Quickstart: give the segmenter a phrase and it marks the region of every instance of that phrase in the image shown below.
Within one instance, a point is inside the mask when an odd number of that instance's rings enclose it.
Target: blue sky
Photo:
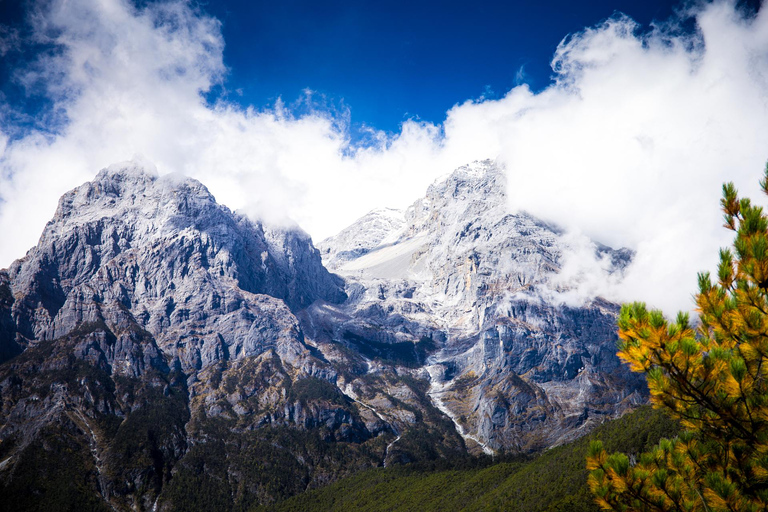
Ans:
[[[354,129],[362,125],[395,133],[406,118],[441,123],[452,106],[470,99],[501,97],[512,88],[526,82],[535,92],[549,86],[552,75],[550,61],[559,43],[567,36],[621,12],[631,17],[646,31],[651,23],[667,20],[681,4],[671,0],[596,0],[588,2],[558,1],[476,1],[472,2],[398,1],[380,2],[287,0],[279,1],[217,1],[196,3],[198,9],[219,19],[225,44],[223,56],[227,75],[207,93],[209,102],[220,99],[261,108],[272,105],[279,98],[299,110],[306,108],[306,91],[313,91],[313,107],[348,112]],[[38,117],[52,106],[48,99],[20,86],[13,72],[23,63],[34,59],[41,46],[27,43],[23,51],[7,52],[0,67],[0,89],[15,107]],[[24,32],[24,23],[33,1],[0,1],[0,23]]]
[[[732,180],[746,196],[759,197],[758,180],[768,156],[768,12],[733,0],[710,0],[681,4],[666,2],[550,2],[503,3],[223,2],[100,0],[0,0],[0,268],[9,264],[35,244],[46,222],[54,215],[58,198],[113,163],[134,160],[151,172],[184,174],[203,181],[220,202],[266,224],[302,228],[317,241],[336,233],[376,207],[408,208],[437,179],[460,166],[478,159],[494,159],[507,170],[510,211],[523,210],[562,227],[573,240],[573,252],[563,255],[563,275],[578,297],[602,296],[615,300],[643,299],[666,310],[689,309],[697,271],[715,267],[718,248],[730,244],[718,206],[721,183]],[[590,248],[593,241],[637,251],[635,260],[622,276],[608,276]]]
[[[489,1],[459,2],[393,1],[381,2],[335,1],[324,2],[290,0],[278,2],[212,2],[205,8],[223,22],[224,60],[231,70],[226,84],[231,98],[241,90],[243,102],[260,106],[280,96],[287,102],[295,101],[304,89],[312,89],[336,106],[342,103],[351,109],[352,121],[395,132],[401,122],[410,117],[439,123],[454,104],[482,96],[498,98],[523,80],[537,91],[548,85],[552,74],[550,61],[558,44],[567,35],[597,23],[620,10],[646,27],[652,20],[665,20],[671,15],[674,2],[667,0],[601,0],[586,2],[560,1]]]

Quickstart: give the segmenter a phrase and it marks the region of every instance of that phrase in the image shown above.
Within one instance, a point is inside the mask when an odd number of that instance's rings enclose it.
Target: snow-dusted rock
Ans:
[[[299,230],[274,230],[221,207],[200,182],[177,176],[157,177],[130,162],[102,170],[95,179],[62,196],[54,218],[48,223],[37,246],[8,269],[8,278],[14,301],[12,311],[21,344],[62,337],[83,322],[104,321],[103,308],[118,304],[155,338],[166,354],[180,363],[182,370],[198,369],[219,360],[253,355],[272,348],[295,364],[304,352],[301,332],[291,310],[300,309],[319,299],[338,303],[345,299],[339,280],[322,266],[320,256],[307,235]]]
[[[372,251],[397,242],[405,225],[404,213],[400,210],[388,208],[375,209],[359,219],[351,226],[324,241],[322,247],[318,247],[321,251],[325,263],[328,268],[334,269],[348,261],[356,259]]]
[[[604,417],[616,415],[643,399],[643,383],[621,366],[615,355],[615,304],[585,293],[568,259],[578,249],[609,276],[619,274],[632,254],[573,237],[507,204],[505,173],[490,160],[464,166],[437,182],[406,211],[375,210],[316,249],[300,229],[274,229],[221,207],[200,182],[177,176],[159,177],[132,163],[116,165],[63,196],[38,245],[0,274],[0,364],[0,433],[0,442],[14,440],[0,477],[3,482],[46,428],[83,447],[98,480],[91,489],[115,508],[152,509],[176,465],[196,468],[197,448],[209,442],[248,453],[279,454],[292,463],[297,489],[305,489],[308,475],[319,483],[334,477],[321,466],[330,463],[342,473],[365,467],[456,455],[465,451],[534,451],[578,436]],[[213,469],[212,478],[224,481],[245,474],[236,456]],[[125,463],[133,449],[157,459],[152,469]],[[151,425],[144,442],[119,441],[126,430]],[[326,457],[318,438],[355,457]],[[286,440],[305,439],[306,447]],[[155,432],[155,417],[165,426]]]
[[[430,393],[436,405],[451,415],[468,442],[478,441],[486,449],[530,449],[568,440],[606,416],[618,414],[642,400],[643,382],[621,365],[615,354],[615,304],[578,292],[578,276],[569,276],[562,268],[576,249],[591,251],[596,265],[603,268],[606,279],[622,270],[632,254],[625,249],[616,251],[591,241],[575,238],[524,212],[514,212],[507,201],[505,172],[491,160],[465,165],[429,187],[426,194],[403,213],[404,222],[382,223],[379,211],[372,212],[337,235],[318,244],[327,266],[345,277],[350,298],[336,313],[345,319],[334,335],[360,350],[383,353],[382,344],[417,343],[425,338],[434,342],[430,356],[416,362],[431,369],[421,375],[433,381]],[[361,241],[358,251],[344,251],[351,240]],[[367,237],[372,222],[379,226],[375,236]]]

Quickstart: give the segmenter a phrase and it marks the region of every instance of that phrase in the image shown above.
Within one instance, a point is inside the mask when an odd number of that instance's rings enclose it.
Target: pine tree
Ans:
[[[624,305],[619,316],[619,356],[630,364],[631,370],[645,373],[654,407],[663,409],[680,421],[685,431],[675,439],[661,441],[653,450],[631,459],[622,453],[607,454],[599,442],[592,443],[587,460],[590,487],[601,507],[607,510],[718,511],[747,511],[768,510],[768,218],[761,207],[753,205],[749,199],[739,199],[733,183],[723,185],[722,206],[727,228],[735,232],[734,248],[721,250],[716,283],[708,273],[699,274],[696,303],[700,321],[694,328],[686,314],[679,313],[675,321],[668,321],[660,311],[647,309],[643,303]],[[760,187],[768,195],[768,166]]]

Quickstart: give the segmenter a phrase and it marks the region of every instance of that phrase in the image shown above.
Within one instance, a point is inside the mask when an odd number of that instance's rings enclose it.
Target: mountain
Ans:
[[[616,415],[644,401],[645,385],[641,378],[628,372],[615,357],[615,316],[619,307],[598,297],[587,297],[575,306],[564,299],[577,284],[564,280],[562,269],[575,242],[557,229],[526,213],[511,213],[507,198],[505,173],[490,160],[463,166],[428,188],[426,196],[404,211],[373,211],[334,237],[319,244],[326,266],[345,277],[350,300],[334,308],[343,319],[340,336],[363,354],[374,355],[376,346],[385,352],[400,344],[430,340],[430,355],[419,360],[420,377],[430,383],[428,394],[437,407],[452,419],[469,445],[479,445],[486,452],[535,450],[555,445],[580,435],[608,416]],[[596,258],[602,261],[608,274],[623,271],[633,253],[590,244]]]
[[[65,194],[35,248],[0,274],[0,346],[7,361],[0,366],[0,479],[5,485],[0,509],[79,508],[86,502],[113,509],[183,508],[186,499],[197,500],[202,489],[213,508],[275,500],[363,468],[380,464],[395,433],[371,407],[359,404],[336,387],[343,365],[329,361],[306,339],[297,314],[311,304],[334,304],[346,300],[342,280],[326,271],[309,237],[298,229],[275,229],[250,220],[219,205],[203,185],[193,180],[172,176],[159,178],[129,162],[101,171],[94,180]],[[459,435],[446,433],[445,448],[430,447],[434,457],[463,450]],[[438,424],[445,419],[429,405],[415,405],[408,414],[433,417]],[[415,446],[411,453],[424,452],[417,441],[405,439],[402,446]],[[404,396],[402,404],[418,400]]]
[[[594,296],[577,303],[564,299],[575,286],[562,271],[573,243],[565,234],[527,214],[508,211],[503,172],[492,162],[476,162],[431,185],[426,196],[405,211],[375,210],[317,248],[299,228],[275,228],[224,208],[200,182],[180,176],[157,176],[131,161],[101,171],[94,180],[64,194],[37,245],[0,275],[0,510],[54,509],[113,510],[224,510],[271,503],[371,467],[465,457],[467,453],[527,453],[565,442],[645,401],[643,382],[621,365],[615,355],[615,305]],[[589,243],[608,273],[620,273],[632,254]]]

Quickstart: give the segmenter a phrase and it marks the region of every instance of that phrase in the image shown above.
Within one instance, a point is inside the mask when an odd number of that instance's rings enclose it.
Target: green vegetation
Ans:
[[[300,402],[305,405],[309,402],[321,400],[340,406],[345,406],[349,404],[350,400],[344,396],[336,386],[325,380],[313,377],[306,377],[292,383],[290,389],[289,398],[289,402]]]
[[[624,306],[619,316],[620,357],[629,362],[633,370],[646,373],[653,403],[681,421],[686,430],[674,439],[664,441],[635,460],[622,453],[608,454],[598,441],[591,447],[588,465],[591,470],[590,485],[600,505],[606,510],[734,512],[768,510],[768,382],[765,363],[768,359],[768,216],[748,199],[739,200],[733,183],[723,185],[722,205],[727,227],[737,234],[732,249],[721,249],[716,284],[707,272],[699,275],[699,291],[696,298],[701,324],[694,330],[686,314],[680,313],[675,322],[668,322],[660,311],[648,311],[642,302]],[[768,195],[768,166],[761,187]]]
[[[636,454],[653,445],[662,437],[674,435],[679,426],[663,414],[648,407],[644,407],[618,420],[607,422],[585,438],[550,450],[533,459],[511,458],[497,462],[489,458],[464,458],[368,470],[325,487],[304,493],[272,506],[252,509],[259,512],[329,511],[456,511],[467,510],[554,511],[571,512],[599,510],[592,500],[587,484],[587,473],[584,464],[590,441],[599,440],[612,449]]]
[[[0,486],[0,512],[30,511],[68,511],[99,512],[111,510],[98,493],[96,478],[96,471],[87,441],[71,421],[62,424],[48,426],[38,434],[38,439],[21,453],[16,455],[19,460],[13,471],[13,478],[4,486]]]
[[[22,443],[20,435],[6,439],[0,445],[1,461],[11,457],[0,482],[0,510],[103,510],[106,504],[100,494],[92,447],[97,442],[102,461],[102,474],[109,483],[111,499],[119,503],[154,499],[171,476],[171,469],[186,447],[184,427],[189,418],[184,376],[149,369],[141,379],[110,375],[104,359],[96,359],[95,363],[75,357],[75,347],[93,333],[98,333],[110,343],[115,337],[102,322],[82,324],[66,337],[38,344],[4,365],[0,377],[10,385],[4,391],[4,398],[10,401],[27,400],[30,392],[34,398],[27,407],[44,407],[47,400],[57,401],[61,411],[50,418],[51,423]]]
[[[137,497],[146,495],[157,496],[165,483],[171,479],[171,470],[181,452],[186,448],[184,425],[190,419],[184,390],[169,386],[164,389],[149,386],[137,392],[141,398],[142,406],[133,411],[120,423],[110,442],[109,457],[111,464],[110,480],[118,483],[115,490],[121,494],[133,494]],[[130,387],[122,382],[121,390]],[[135,385],[136,381],[128,381]]]
[[[173,503],[173,510],[190,511],[246,510],[255,504],[268,504],[377,465],[383,451],[383,439],[377,438],[364,443],[328,442],[329,431],[323,427],[306,431],[293,427],[274,427],[266,426],[250,432],[234,431],[235,421],[218,418],[210,418],[203,421],[199,435],[204,441],[194,444],[175,469],[173,478],[161,498],[162,503]]]

